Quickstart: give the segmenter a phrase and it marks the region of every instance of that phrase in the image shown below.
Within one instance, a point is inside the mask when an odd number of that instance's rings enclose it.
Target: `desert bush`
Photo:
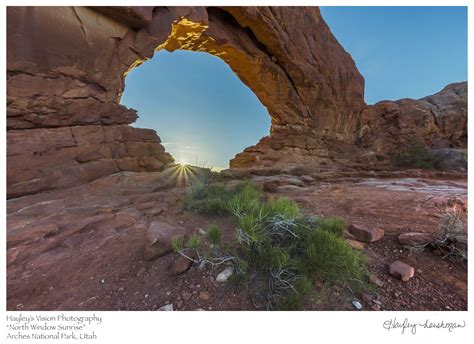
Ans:
[[[467,260],[467,234],[464,223],[462,219],[462,212],[457,209],[448,209],[440,218],[438,229],[435,240],[430,245],[444,253],[444,257],[448,257],[465,261]]]
[[[221,243],[221,231],[215,226],[209,226],[206,236],[208,242],[215,246],[207,253],[197,252],[197,263],[217,266],[224,263],[233,265],[236,272],[231,279],[234,285],[247,287],[253,283],[256,275],[266,281],[266,285],[258,285],[258,292],[258,298],[266,301],[261,306],[267,309],[279,309],[290,310],[301,309],[305,295],[311,291],[315,279],[319,279],[329,284],[340,284],[349,286],[355,290],[362,290],[366,276],[363,268],[364,261],[359,253],[355,251],[345,242],[342,235],[347,226],[345,220],[338,218],[326,218],[303,215],[297,204],[288,198],[280,198],[264,201],[261,190],[248,182],[237,186],[234,191],[227,191],[220,185],[197,186],[191,189],[187,199],[191,205],[188,209],[203,213],[210,213],[214,200],[218,200],[219,206],[215,206],[219,214],[226,213],[231,214],[236,218],[237,224],[236,232],[238,243],[235,248],[224,247]],[[187,249],[197,247],[195,238],[192,243],[188,243],[184,249],[182,244],[177,246],[183,253]]]
[[[398,166],[407,168],[430,169],[441,169],[441,163],[440,158],[433,153],[427,146],[420,142],[414,142],[404,151],[400,153],[395,155],[392,160],[395,165]]]
[[[357,289],[364,285],[366,278],[365,273],[362,268],[364,261],[361,255],[350,247],[343,239],[332,233],[322,230],[316,230],[309,235],[308,240],[304,243],[305,247],[305,256],[304,261],[305,267],[316,274],[326,283],[345,284],[349,285]]]
[[[200,245],[201,241],[198,235],[194,233],[189,238],[186,244],[186,246],[187,248],[196,250]]]
[[[320,218],[316,220],[317,225],[318,229],[329,232],[339,237],[342,237],[344,232],[347,228],[347,223],[344,219],[335,217],[330,217],[332,218]]]
[[[242,183],[235,188],[235,190],[230,199],[227,203],[227,210],[236,217],[240,217],[246,215],[255,213],[260,209],[261,205],[262,192],[255,186],[249,183]]]
[[[231,196],[226,190],[224,185],[219,183],[214,183],[210,184],[200,180],[191,186],[189,191],[184,201],[184,209],[207,215],[217,214],[218,215],[222,215],[227,213],[227,203]]]
[[[463,214],[461,210],[454,208],[452,209],[448,209],[443,213],[440,216],[438,228],[432,241],[420,244],[416,244],[410,247],[411,251],[416,253],[424,251],[427,248],[438,250],[443,254],[443,258],[449,258],[466,262],[468,257],[467,252],[467,233],[465,229],[465,225],[462,218]]]
[[[290,219],[295,219],[300,216],[300,210],[296,202],[285,197],[278,197],[280,198],[272,199],[265,203],[263,207],[263,212],[267,215],[265,216],[271,217],[276,215],[283,216]]]
[[[213,245],[217,245],[221,244],[222,240],[222,232],[220,228],[216,225],[210,225],[207,229],[206,234],[206,238],[209,243]]]

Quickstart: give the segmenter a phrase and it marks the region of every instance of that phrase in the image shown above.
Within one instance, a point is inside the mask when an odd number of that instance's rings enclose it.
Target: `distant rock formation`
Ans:
[[[361,147],[368,148],[377,152],[385,153],[398,150],[414,141],[422,142],[433,148],[458,147],[467,147],[467,81],[448,85],[438,93],[417,100],[411,99],[403,99],[395,101],[383,101],[364,109],[360,118],[359,130],[357,142]]]
[[[388,153],[415,135],[442,147],[465,145],[466,129],[466,85],[450,86],[437,95],[417,101],[384,102],[367,107],[364,101],[364,80],[351,57],[339,44],[324,21],[318,7],[12,7],[7,8],[7,103],[8,197],[16,196],[78,185],[118,171],[157,171],[173,159],[161,146],[159,138],[153,131],[132,128],[126,125],[136,121],[137,112],[119,104],[126,74],[161,49],[172,51],[179,49],[207,52],[224,60],[266,107],[272,119],[271,134],[239,154],[230,163],[232,167],[282,166],[293,163],[316,164],[346,164],[352,160],[365,165],[368,156]]]

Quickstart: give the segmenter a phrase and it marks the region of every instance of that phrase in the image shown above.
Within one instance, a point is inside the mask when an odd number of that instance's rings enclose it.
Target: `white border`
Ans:
[[[324,341],[344,340],[351,343],[357,342],[398,343],[402,340],[408,342],[446,343],[452,341],[459,343],[467,343],[467,338],[474,338],[472,312],[96,312],[105,318],[102,330],[103,340],[89,342],[92,343],[140,343],[145,342],[184,343],[313,343]],[[120,1],[120,5],[173,5],[177,6],[218,5],[257,5],[355,6],[355,1],[324,1],[230,1],[218,0],[196,1]],[[433,321],[467,321],[467,328],[450,333],[446,331],[420,331],[415,335],[383,330],[382,322],[395,317],[402,321],[406,316],[411,321],[423,321],[427,318]],[[401,0],[397,1],[356,1],[357,6],[467,6],[470,2],[465,0],[441,1]],[[45,2],[31,1],[14,1],[6,0],[8,6],[33,5],[117,5],[119,1],[82,1],[78,2],[52,1]],[[1,290],[2,321],[0,342],[3,342],[5,328],[4,324],[6,312],[6,263],[5,254],[1,254],[0,267],[4,279]],[[4,181],[2,185],[2,221],[6,229],[6,159],[2,158],[1,165]],[[6,110],[0,119],[3,127],[1,143],[1,156],[6,158]],[[6,54],[2,53],[0,58],[2,59],[4,80],[1,84],[1,96],[6,108]],[[5,5],[1,9],[1,23],[6,23]],[[469,38],[468,56],[470,65],[472,61],[471,47],[472,43]],[[473,144],[469,141],[468,156],[471,161]],[[471,7],[468,12],[469,24],[474,19]],[[472,25],[468,25],[468,38],[473,37]],[[6,24],[1,26],[3,40],[6,36]],[[471,267],[468,274],[470,287],[473,281]],[[468,307],[472,310],[472,298],[470,290]],[[469,177],[469,200],[471,197],[472,183]],[[468,103],[472,105],[473,97],[469,92]],[[473,125],[469,119],[468,126],[470,135]],[[468,68],[469,79],[472,80],[472,69]],[[469,211],[469,224],[472,223],[472,211]],[[473,243],[472,234],[469,238],[470,248]],[[5,230],[2,241],[5,247]],[[85,312],[73,312],[78,315]]]

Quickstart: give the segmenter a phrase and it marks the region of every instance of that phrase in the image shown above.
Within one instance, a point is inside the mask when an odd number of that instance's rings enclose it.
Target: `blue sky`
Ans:
[[[218,58],[205,53],[178,51],[171,53],[160,51],[149,61],[132,71],[126,78],[126,87],[120,103],[138,110],[139,118],[133,126],[156,129],[166,148],[178,161],[218,168],[227,168],[229,160],[246,147],[253,145],[269,132],[270,120],[266,110],[253,93],[242,83],[225,63]],[[419,98],[436,92],[451,82],[467,80],[467,9],[461,7],[323,7],[322,14],[337,39],[351,55],[366,81],[365,100],[370,104],[386,99]]]

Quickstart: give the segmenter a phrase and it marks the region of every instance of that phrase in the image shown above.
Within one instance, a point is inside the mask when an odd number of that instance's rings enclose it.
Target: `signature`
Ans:
[[[400,330],[403,335],[405,332],[409,333],[416,334],[418,329],[446,329],[450,332],[452,332],[456,329],[465,327],[467,323],[463,320],[462,322],[448,322],[444,321],[434,322],[427,319],[425,322],[410,322],[407,317],[402,321],[400,321],[396,318],[384,321],[383,326],[387,331],[394,330]]]

